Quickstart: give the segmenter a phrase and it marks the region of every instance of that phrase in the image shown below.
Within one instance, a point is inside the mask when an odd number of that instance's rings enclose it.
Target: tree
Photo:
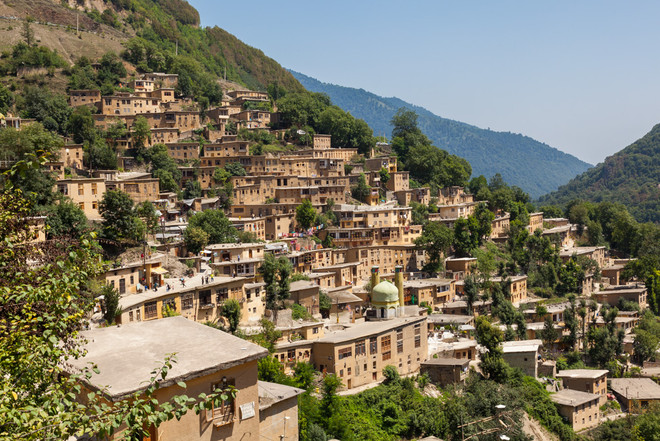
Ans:
[[[68,236],[76,238],[80,237],[88,230],[87,219],[84,213],[78,205],[69,200],[63,200],[57,204],[51,205],[47,211],[48,215],[46,223],[48,227],[47,234],[49,238]]]
[[[482,371],[488,378],[498,382],[504,382],[508,375],[508,366],[502,357],[503,352],[500,346],[503,340],[502,332],[499,328],[493,327],[486,317],[482,316],[478,316],[475,323],[478,343],[486,348],[487,352],[482,355],[480,365]]]
[[[478,248],[479,244],[479,232],[478,234],[479,226],[477,221],[472,215],[469,218],[458,218],[454,225],[454,240],[453,244],[458,256],[470,256],[474,250]]]
[[[86,106],[81,106],[76,108],[70,116],[68,122],[67,129],[72,136],[75,143],[81,144],[86,141],[93,143],[97,135],[90,109]]]
[[[415,240],[416,247],[423,250],[427,253],[428,261],[425,267],[425,271],[434,272],[440,270],[442,263],[442,259],[447,253],[450,248],[453,241],[453,234],[451,230],[444,225],[434,222],[429,222],[423,229],[422,235]]]
[[[145,226],[146,232],[148,234],[155,234],[158,227],[159,218],[156,212],[154,205],[149,201],[145,201],[135,206],[135,214],[141,219]]]
[[[119,190],[110,190],[105,192],[103,198],[99,204],[99,212],[103,218],[102,227],[102,236],[108,239],[120,241],[140,241],[143,237],[144,229],[144,225],[135,214],[133,208],[133,202],[129,195]]]
[[[328,317],[332,305],[332,301],[331,299],[325,291],[320,291],[319,298],[319,309],[323,317]]]
[[[133,142],[133,146],[138,152],[138,154],[141,154],[141,150],[144,149],[146,141],[150,139],[150,135],[151,133],[149,124],[146,118],[140,115],[135,120],[133,126],[131,135]]]
[[[199,227],[208,234],[208,238],[209,244],[226,243],[234,242],[237,238],[237,232],[229,220],[221,210],[211,209],[195,214],[189,218],[188,228]]]
[[[29,17],[24,20],[21,35],[24,41],[27,46],[33,46],[35,41],[34,32],[31,26],[32,21],[35,21]]]
[[[228,320],[229,331],[233,334],[235,334],[240,322],[241,314],[241,306],[237,300],[233,299],[229,299],[223,302],[222,308],[221,315]]]
[[[635,332],[635,337],[633,345],[634,356],[640,364],[647,360],[655,361],[656,355],[660,341],[658,337],[650,332],[642,329],[637,329]]]
[[[194,254],[198,254],[202,250],[209,244],[209,234],[200,227],[188,227],[184,232],[184,240],[186,247],[188,251]]]
[[[235,163],[229,163],[225,165],[224,169],[232,175],[230,176],[244,176],[248,175],[243,165],[237,162],[233,162]]]
[[[196,180],[188,180],[186,182],[183,195],[184,199],[191,199],[198,198],[202,197],[202,190],[200,182]]]
[[[296,221],[299,226],[304,230],[306,230],[313,226],[317,213],[309,199],[304,199],[301,204],[296,207]]]
[[[101,304],[103,316],[106,324],[110,325],[114,324],[116,316],[121,312],[119,308],[119,302],[120,296],[118,291],[112,286],[108,284],[104,284],[101,290],[101,294],[103,297]]]
[[[85,162],[89,165],[90,169],[103,170],[116,170],[118,165],[117,155],[113,149],[107,145],[103,139],[97,138],[91,145],[87,144],[86,160]]]
[[[267,253],[259,270],[262,275],[263,279],[266,284],[266,308],[272,310],[283,309],[283,303],[289,296],[289,276],[292,268],[291,263],[285,256],[276,257],[271,253]]]
[[[474,303],[478,300],[479,296],[479,285],[476,280],[474,276],[470,275],[465,277],[464,284],[464,292],[466,300],[467,306],[467,311],[468,315],[473,315],[473,307]]]
[[[43,123],[44,128],[57,132],[62,135],[66,135],[66,130],[72,109],[68,104],[66,95],[56,94],[45,88],[40,88],[32,86],[26,86],[23,90],[22,96],[17,97],[16,108],[21,112],[21,116],[25,118],[34,118],[38,121]]]
[[[544,325],[543,329],[539,331],[539,337],[543,340],[545,347],[550,349],[559,336],[558,331],[554,327],[554,322],[550,316],[546,316],[544,320]]]
[[[0,85],[0,113],[6,113],[10,109],[14,102],[14,96],[10,90],[3,85]]]
[[[357,184],[351,188],[351,196],[361,202],[365,203],[370,194],[371,194],[370,189],[371,187],[366,183],[366,179],[364,174],[360,174]]]

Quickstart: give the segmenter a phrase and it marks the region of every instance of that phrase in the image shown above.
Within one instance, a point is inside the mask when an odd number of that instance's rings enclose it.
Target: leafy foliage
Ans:
[[[540,203],[566,206],[575,199],[580,199],[596,202],[610,202],[623,204],[639,222],[660,222],[660,189],[657,185],[657,178],[660,174],[660,125],[656,125],[644,136],[629,146],[609,157],[602,163],[578,176],[554,192],[539,198]]]

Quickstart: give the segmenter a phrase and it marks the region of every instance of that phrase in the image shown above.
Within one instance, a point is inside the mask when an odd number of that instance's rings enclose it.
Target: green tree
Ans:
[[[133,208],[133,202],[129,195],[119,190],[110,190],[105,192],[103,198],[99,204],[99,212],[103,218],[102,227],[102,234],[104,238],[120,241],[140,241],[143,237],[144,229],[144,225],[135,214]]]
[[[221,314],[227,320],[229,328],[229,332],[235,334],[238,328],[240,322],[241,316],[241,306],[239,302],[234,299],[229,299],[223,302]]]
[[[196,180],[188,180],[186,182],[183,195],[184,199],[189,199],[198,198],[202,197],[202,190],[200,182]]]
[[[473,275],[469,275],[465,277],[464,284],[464,292],[467,305],[467,311],[468,315],[473,315],[473,307],[474,303],[478,300],[479,296],[479,285],[476,279]]]
[[[154,205],[149,201],[144,201],[144,202],[137,204],[135,208],[135,214],[141,219],[145,226],[146,232],[148,234],[155,234],[158,228],[159,217],[156,212]]]
[[[116,170],[118,163],[117,155],[113,149],[107,145],[103,139],[98,138],[91,144],[86,144],[87,151],[85,155],[85,162],[89,165],[90,169],[101,170]]]
[[[47,233],[49,238],[68,236],[76,238],[80,237],[88,230],[87,219],[84,213],[78,205],[69,200],[62,200],[57,204],[51,205],[48,209],[47,213],[48,215],[46,223],[48,228]]]
[[[79,106],[71,114],[68,121],[67,130],[72,136],[75,143],[81,144],[86,141],[93,143],[97,135],[90,109],[86,106]]]
[[[3,85],[0,84],[0,113],[5,114],[10,109],[14,102],[14,96],[10,90]]]
[[[262,275],[263,279],[266,284],[266,308],[272,310],[283,309],[283,303],[289,296],[289,277],[292,269],[291,262],[284,256],[276,257],[271,253],[267,253],[259,270]]]
[[[487,351],[482,355],[480,365],[482,371],[488,378],[498,382],[504,382],[508,377],[508,366],[502,357],[503,353],[500,344],[504,341],[502,331],[491,324],[485,316],[478,316],[475,323],[478,343],[485,347]]]
[[[35,43],[34,31],[33,30],[31,24],[33,20],[28,17],[28,19],[24,20],[23,24],[23,28],[21,32],[21,35],[24,41],[27,46],[33,46]]]
[[[235,163],[229,163],[225,165],[225,170],[231,174],[231,176],[244,176],[248,175],[244,167],[239,163],[237,162],[233,162]]]
[[[140,155],[146,144],[146,141],[150,139],[151,133],[149,124],[146,118],[140,115],[135,120],[132,129],[131,134],[133,142],[133,147],[138,153]]]
[[[364,175],[365,174],[361,174],[358,179],[358,183],[351,188],[351,196],[361,202],[365,203],[367,199],[371,193],[370,189],[371,187],[366,183],[366,179]]]
[[[209,234],[205,230],[200,227],[188,227],[184,232],[184,240],[186,247],[188,251],[194,254],[198,254],[202,250],[209,244]]]
[[[313,226],[315,220],[317,216],[317,213],[309,199],[304,199],[301,204],[296,207],[296,221],[300,228],[304,230],[308,229]]]
[[[101,295],[103,296],[103,300],[101,303],[102,311],[104,319],[108,325],[114,324],[116,316],[121,312],[119,308],[119,302],[120,296],[118,291],[112,286],[108,284],[104,284],[101,290]]]
[[[467,218],[458,218],[454,225],[454,240],[453,244],[458,256],[470,256],[474,250],[478,248],[479,244],[479,228],[478,221],[473,217],[471,216]]]
[[[189,218],[188,228],[199,227],[209,235],[209,244],[227,243],[234,242],[237,238],[237,232],[229,220],[221,210],[211,209],[195,214]]]
[[[23,89],[23,93],[17,99],[16,106],[23,118],[34,118],[38,121],[43,123],[44,128],[53,131],[58,132],[62,135],[66,135],[66,130],[72,109],[68,104],[66,95],[56,94],[45,88],[40,88],[32,86],[27,86]]]
[[[558,331],[554,327],[554,322],[550,316],[546,316],[544,320],[544,325],[543,329],[539,332],[539,336],[543,341],[546,348],[551,348],[559,336]]]
[[[325,291],[320,291],[319,298],[319,309],[323,317],[327,317],[329,314],[332,305],[332,301],[331,299]]]
[[[642,329],[637,329],[635,332],[635,336],[633,346],[634,355],[636,359],[640,364],[646,361],[655,361],[656,356],[660,340],[656,335]]]
[[[425,267],[425,271],[436,272],[442,268],[442,259],[449,251],[454,238],[451,230],[444,225],[434,222],[429,222],[423,229],[422,235],[415,240],[416,247],[425,251],[427,255],[428,261]]]

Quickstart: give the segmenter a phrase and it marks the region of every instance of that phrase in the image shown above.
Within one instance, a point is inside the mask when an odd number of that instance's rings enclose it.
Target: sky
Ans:
[[[423,107],[440,116],[499,131],[522,133],[593,164],[598,163],[641,137],[660,121],[660,58],[658,54],[660,1],[545,1],[469,0],[399,1],[379,0],[345,1],[248,1],[188,0],[199,11],[203,26],[219,26],[286,67],[328,83],[364,89],[382,96],[394,96]]]

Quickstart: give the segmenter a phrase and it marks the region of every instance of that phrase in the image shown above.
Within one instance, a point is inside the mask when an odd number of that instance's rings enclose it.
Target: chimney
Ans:
[[[373,291],[373,289],[376,285],[380,283],[379,266],[373,266],[371,269],[371,291]]]
[[[402,273],[403,267],[401,266],[395,266],[395,270],[394,283],[398,290],[399,299],[399,303],[400,307],[404,307],[405,305],[403,285],[403,271]]]

